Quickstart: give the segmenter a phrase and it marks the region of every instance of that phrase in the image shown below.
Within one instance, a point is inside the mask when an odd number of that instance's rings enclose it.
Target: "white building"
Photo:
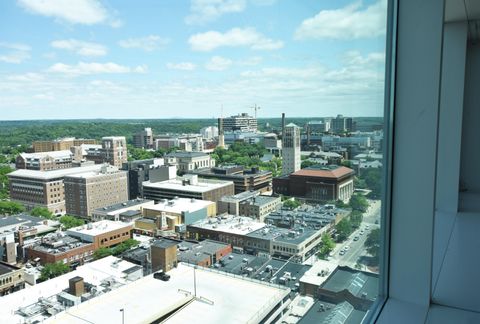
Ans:
[[[201,129],[200,132],[203,138],[206,139],[212,139],[218,137],[219,133],[218,127],[214,126],[209,126]]]
[[[284,133],[282,155],[282,173],[285,175],[298,171],[301,167],[300,142],[300,128],[296,125],[290,122],[285,128]]]
[[[242,113],[235,116],[228,117],[223,119],[223,125],[224,131],[231,131],[252,132],[257,132],[257,119],[251,116],[246,113]]]

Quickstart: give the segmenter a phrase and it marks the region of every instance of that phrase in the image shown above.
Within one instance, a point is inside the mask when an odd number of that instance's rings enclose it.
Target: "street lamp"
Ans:
[[[122,324],[126,323],[124,321],[124,308],[123,308],[119,310],[121,311],[119,312],[122,312]]]

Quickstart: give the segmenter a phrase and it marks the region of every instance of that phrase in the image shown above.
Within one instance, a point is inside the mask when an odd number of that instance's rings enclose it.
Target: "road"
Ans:
[[[374,201],[370,201],[370,207],[364,215],[362,224],[358,230],[354,231],[346,241],[340,244],[337,244],[333,252],[331,259],[338,261],[340,265],[348,266],[354,268],[358,265],[361,260],[362,256],[368,256],[365,250],[364,245],[369,232],[375,228],[379,228],[380,224],[375,224],[376,221],[380,219],[380,201],[376,200]],[[338,254],[345,246],[350,246],[343,256]],[[355,236],[358,236],[358,240],[354,241]],[[366,268],[363,264],[362,269]],[[363,234],[360,233],[363,229]]]

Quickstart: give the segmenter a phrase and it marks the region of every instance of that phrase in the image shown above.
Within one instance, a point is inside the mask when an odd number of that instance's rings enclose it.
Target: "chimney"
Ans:
[[[283,143],[285,132],[285,113],[282,113],[282,141]]]
[[[225,147],[224,138],[223,120],[223,118],[218,118],[218,127],[219,131],[218,140],[218,145],[216,146],[223,148]]]
[[[81,296],[85,293],[84,283],[84,279],[81,277],[77,276],[72,278],[69,280],[69,294],[73,295],[78,297]]]

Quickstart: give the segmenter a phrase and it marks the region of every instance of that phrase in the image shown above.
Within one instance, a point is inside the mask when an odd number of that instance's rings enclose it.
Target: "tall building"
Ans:
[[[33,142],[32,147],[33,145],[33,151],[37,153],[40,152],[46,152],[57,151],[70,150],[71,147],[75,146],[79,146],[83,144],[96,144],[96,140],[92,139],[85,139],[67,138],[58,139],[49,141],[37,141]]]
[[[164,159],[160,158],[131,161],[122,164],[122,170],[128,171],[128,179],[129,199],[133,199],[143,196],[142,183],[150,180],[151,177],[157,181],[167,180],[176,177],[176,166],[171,166],[173,167],[164,166]]]
[[[126,141],[125,137],[121,136],[113,136],[109,137],[102,137],[102,145],[104,161],[118,168],[121,168],[123,163],[127,162],[128,160]]]
[[[224,128],[223,119],[224,118],[218,118],[218,144],[217,146],[221,148],[225,148]]]
[[[282,173],[285,175],[298,171],[301,167],[300,144],[300,128],[296,125],[292,123],[286,125],[284,129],[283,147],[282,152]]]
[[[55,214],[65,214],[65,201],[64,180],[65,176],[75,174],[101,170],[101,165],[90,166],[62,169],[50,171],[24,170],[17,170],[8,174],[11,200],[22,204],[29,209],[36,207],[44,207]]]
[[[232,131],[253,132],[257,132],[257,119],[251,116],[246,113],[242,113],[235,116],[228,117],[223,119],[223,127],[224,131]]]
[[[355,123],[351,117],[345,117],[342,115],[337,115],[337,117],[336,118],[332,118],[331,123],[331,128],[332,132],[337,133],[341,133],[347,131],[347,132],[351,132],[355,130]]]
[[[145,128],[144,130],[137,133],[133,135],[133,143],[134,147],[139,148],[152,148],[153,146],[153,133],[151,128]]]
[[[100,171],[94,171],[66,176],[64,180],[65,185],[66,211],[68,214],[85,217],[91,217],[94,210],[100,208],[127,201],[128,200],[127,177],[127,172],[118,170],[118,168],[107,165],[102,165]]]

